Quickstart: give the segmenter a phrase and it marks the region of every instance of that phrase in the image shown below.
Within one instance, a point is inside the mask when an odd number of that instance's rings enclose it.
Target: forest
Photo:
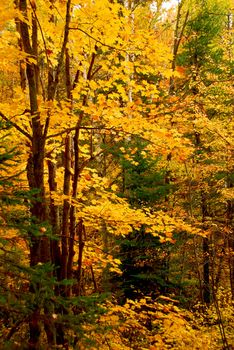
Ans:
[[[205,350],[234,349],[234,90],[234,0],[1,0],[0,5],[0,350],[96,350]]]

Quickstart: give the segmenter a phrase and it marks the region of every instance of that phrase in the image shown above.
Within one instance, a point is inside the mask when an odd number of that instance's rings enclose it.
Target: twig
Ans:
[[[25,136],[31,141],[32,139],[31,135],[27,132],[14,122],[12,121],[8,118],[1,112],[0,111],[0,115],[2,118],[3,119],[8,122],[13,126],[21,133]]]
[[[80,28],[69,27],[70,30],[77,30],[83,33],[96,42],[102,45],[103,46],[104,46],[117,51],[129,52],[132,51],[130,52],[140,51],[138,50],[129,50],[121,48],[117,48],[115,47],[104,43],[100,40],[94,37],[82,29]]]

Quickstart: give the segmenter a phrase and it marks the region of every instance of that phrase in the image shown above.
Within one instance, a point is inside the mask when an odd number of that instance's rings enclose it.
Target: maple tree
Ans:
[[[112,274],[123,274],[129,284],[131,272],[121,257],[120,240],[137,245],[137,235],[141,234],[142,253],[147,259],[131,259],[139,277],[144,277],[144,267],[163,264],[153,270],[154,277],[174,287],[154,292],[157,298],[160,293],[169,294],[163,302],[174,302],[169,295],[199,298],[180,287],[190,273],[200,286],[196,289],[201,301],[209,304],[221,284],[228,285],[221,273],[223,267],[230,272],[230,285],[233,296],[233,240],[231,235],[233,222],[232,131],[224,122],[226,117],[231,122],[231,92],[221,81],[231,79],[232,58],[230,38],[233,24],[228,16],[228,28],[223,18],[214,19],[213,12],[221,9],[229,14],[230,4],[223,5],[218,1],[201,9],[200,4],[183,1],[178,5],[175,30],[166,24],[174,12],[165,15],[162,2],[83,0],[77,2],[53,0],[4,0],[1,4],[0,24],[1,98],[0,102],[1,132],[1,160],[9,160],[6,179],[2,168],[4,183],[0,182],[1,192],[9,199],[17,194],[16,204],[2,200],[1,223],[1,250],[11,272],[6,292],[1,284],[2,304],[7,304],[2,313],[3,320],[14,315],[7,325],[1,325],[3,338],[11,346],[24,346],[30,349],[39,349],[42,344],[51,348],[87,347],[94,333],[95,342],[102,342],[112,348],[127,348],[144,346],[153,349],[163,342],[163,337],[147,334],[153,327],[143,299],[136,295],[135,308],[143,311],[134,325],[128,320],[136,314],[129,311],[129,301],[123,307],[112,305],[100,307],[102,292],[111,291]],[[131,337],[125,342],[125,333],[131,327],[146,334],[143,342],[133,345]],[[117,326],[118,340],[116,344],[109,336],[99,337],[99,330],[105,334],[102,324]],[[194,251],[185,268],[186,247]],[[147,298],[158,284],[152,284],[148,290],[142,289]],[[230,255],[223,259],[222,243]],[[162,255],[153,257],[158,244]],[[121,327],[117,321],[126,319],[128,324]],[[8,179],[14,179],[11,190],[7,184]],[[211,247],[217,256],[211,261]],[[150,305],[149,313],[155,313],[155,306]],[[221,208],[226,220],[220,220],[222,215],[217,208]],[[115,314],[115,310],[124,314],[120,318]],[[14,259],[8,258],[15,248]],[[182,316],[181,327],[187,323]],[[182,247],[182,255],[178,254],[178,247]],[[216,281],[212,290],[211,278]],[[225,43],[221,42],[220,35],[225,38]],[[172,282],[179,278],[180,284]],[[19,284],[16,276],[21,276]]]

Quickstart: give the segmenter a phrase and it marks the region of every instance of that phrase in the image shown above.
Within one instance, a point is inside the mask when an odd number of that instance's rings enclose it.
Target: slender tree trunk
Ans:
[[[61,268],[61,280],[68,278],[68,256],[69,234],[70,236],[69,228],[70,206],[69,199],[64,199],[63,210],[62,233],[62,245]],[[64,185],[63,192],[65,196],[70,196],[71,186],[71,180],[72,174],[71,170],[72,162],[72,139],[71,135],[67,135],[65,143],[64,168],[65,166],[64,181]]]
[[[76,210],[75,206],[71,206],[70,213],[70,227],[69,238],[68,247],[67,268],[67,278],[70,279],[72,278],[72,273],[73,261],[75,253],[74,248],[74,243],[76,232]],[[79,171],[79,148],[78,144],[79,140],[79,128],[75,131],[75,135],[73,139],[74,145],[74,174],[73,183],[72,196],[75,200],[77,196],[78,183]],[[69,288],[68,290],[69,294],[71,292],[71,288]]]
[[[209,248],[209,239],[206,237],[207,238],[203,238],[203,299],[204,303],[209,304],[210,302],[210,271]]]
[[[26,89],[27,80],[26,75],[25,67],[24,62],[25,61],[21,60],[19,62],[20,79],[20,83],[22,91],[25,91]],[[18,41],[18,45],[21,51],[23,51],[23,43],[21,37],[19,37]],[[16,29],[19,34],[20,34],[20,23],[19,19],[17,19],[15,20],[16,24]],[[19,0],[15,0],[14,3],[17,9],[19,6]]]
[[[77,226],[78,247],[78,251],[77,270],[76,276],[77,282],[77,284],[74,290],[77,296],[79,296],[81,295],[82,285],[82,269],[83,253],[85,242],[83,237],[85,237],[85,228],[83,224],[82,220],[80,220]]]
[[[224,247],[221,251],[220,256],[218,261],[218,265],[217,272],[215,278],[214,288],[217,290],[219,288],[220,282],[222,275],[224,259],[225,250]]]
[[[60,230],[60,221],[59,208],[55,203],[53,198],[52,193],[57,191],[56,173],[57,165],[53,162],[49,160],[48,163],[49,185],[50,193],[51,193],[50,198],[50,219],[52,234],[52,238],[50,247],[51,251],[51,257],[53,265],[55,266],[57,279],[59,280],[60,276],[61,264],[61,253],[59,245],[60,236],[59,238]]]
[[[74,159],[73,168],[73,172],[74,174],[73,179],[72,198],[75,200],[77,197],[78,186],[80,170],[80,159],[79,146],[80,128],[84,114],[81,113],[78,121],[76,127],[75,134],[73,138]],[[75,253],[74,248],[74,242],[76,234],[76,210],[75,206],[71,206],[70,211],[70,233],[68,247],[67,273],[67,277],[68,279],[72,278],[72,270],[74,257]],[[91,59],[87,75],[87,80],[91,81],[92,77],[92,72],[94,65],[96,55],[97,54],[93,53]],[[83,107],[87,104],[88,95],[85,95],[83,99]],[[71,293],[71,288],[69,288],[67,292]],[[67,93],[69,92],[67,89]]]
[[[176,68],[176,62],[178,51],[181,41],[183,37],[187,22],[188,21],[189,11],[187,11],[182,25],[181,25],[180,21],[181,23],[182,14],[181,14],[184,2],[183,0],[178,3],[176,21],[176,23],[174,35],[173,54],[171,65],[172,72],[174,72]],[[170,78],[169,91],[170,96],[174,93],[175,89],[175,77],[172,75]]]
[[[203,241],[203,302],[207,304],[209,304],[211,300],[210,283],[210,257],[209,238],[204,236]],[[203,226],[205,229],[205,224],[207,216],[208,216],[207,203],[206,197],[204,193],[201,194],[202,202],[201,206],[202,208],[202,218]]]
[[[229,264],[230,284],[232,296],[233,301],[234,299],[234,241],[233,228],[234,208],[234,201],[232,200],[228,200],[227,205],[227,225],[229,233],[228,238],[228,247],[229,255],[228,260],[229,258],[228,264]],[[229,187],[233,187],[233,184],[231,183],[230,182]]]

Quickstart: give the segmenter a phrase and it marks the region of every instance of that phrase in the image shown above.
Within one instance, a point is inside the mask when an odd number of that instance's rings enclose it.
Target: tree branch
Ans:
[[[27,132],[14,122],[12,121],[8,118],[1,112],[0,111],[0,115],[4,121],[5,120],[7,122],[8,122],[22,134],[26,137],[31,141],[32,139],[31,135]]]
[[[70,22],[71,18],[70,12],[71,6],[71,0],[69,0],[67,1],[66,12],[66,20],[64,30],[63,44],[62,45],[61,51],[58,58],[58,63],[55,72],[55,76],[53,80],[48,88],[48,98],[49,100],[53,100],[54,98],[59,79],[59,77],[61,70],[65,52],[67,43],[68,43],[69,27]]]
[[[68,128],[66,129],[57,133],[53,134],[47,136],[46,139],[48,139],[63,135],[63,134],[68,133],[72,131],[75,131],[77,128],[77,126],[74,127],[70,128]],[[80,126],[79,128],[85,130],[105,130],[109,131],[113,130],[114,131],[118,131],[113,128],[97,127],[92,127]]]
[[[38,24],[38,25],[42,38],[45,51],[47,63],[49,67],[50,63],[47,52],[47,47],[45,38],[41,25],[36,13],[35,7],[33,6],[31,1],[29,0],[31,6],[33,11],[33,13]]]
[[[104,43],[100,40],[96,38],[95,38],[91,35],[82,29],[80,28],[69,27],[70,30],[77,30],[83,33],[93,40],[97,43],[101,44],[101,45],[117,51],[129,52],[135,51],[137,50],[128,50],[121,48],[117,48],[115,47]]]

